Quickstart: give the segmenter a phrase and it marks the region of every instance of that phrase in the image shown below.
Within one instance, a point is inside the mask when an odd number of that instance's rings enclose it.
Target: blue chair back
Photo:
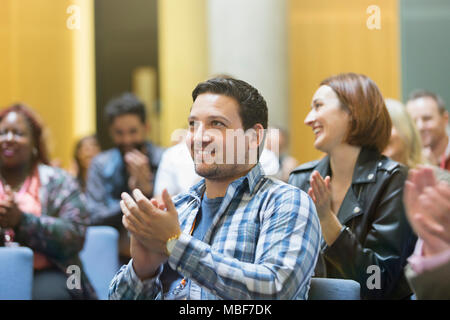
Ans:
[[[360,284],[353,280],[344,279],[324,278],[312,278],[309,293],[308,300],[360,300]]]
[[[30,248],[24,247],[0,247],[0,300],[32,300],[33,273],[33,252]]]
[[[118,249],[118,241],[119,235],[117,230],[112,227],[106,226],[92,226],[87,228],[86,237],[84,247],[80,253],[80,257],[83,264],[84,269],[100,300],[107,300],[109,285],[117,271],[119,270]]]

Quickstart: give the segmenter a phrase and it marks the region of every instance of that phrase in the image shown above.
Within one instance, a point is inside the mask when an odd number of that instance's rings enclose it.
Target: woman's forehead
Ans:
[[[11,112],[10,112],[0,121],[0,125],[14,125],[22,127],[23,129],[30,130],[30,127],[28,122],[26,118],[23,114],[13,111]]]
[[[332,88],[326,85],[321,85],[316,91],[314,95],[313,100],[318,99],[336,99],[338,98],[336,93],[335,92]]]

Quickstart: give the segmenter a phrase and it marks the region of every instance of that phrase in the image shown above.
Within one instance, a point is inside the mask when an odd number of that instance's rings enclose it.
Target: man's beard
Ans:
[[[194,164],[196,173],[200,176],[208,179],[213,178],[219,174],[219,169],[218,165],[212,165],[212,166],[208,168],[204,168],[201,164]]]
[[[221,165],[215,164],[207,165],[199,163],[201,164],[194,164],[196,173],[200,176],[206,179],[213,180],[217,180],[228,179],[234,176],[240,172],[239,165],[225,164],[219,164]]]
[[[195,172],[200,176],[209,180],[224,180],[237,176],[242,172],[246,170],[248,166],[248,154],[244,154],[238,155],[236,149],[229,148],[233,150],[231,157],[227,157],[226,147],[220,148],[211,144],[205,147],[203,146],[197,150],[195,150],[194,146],[191,146],[191,157],[194,162]],[[206,152],[206,154],[198,154],[196,151]]]

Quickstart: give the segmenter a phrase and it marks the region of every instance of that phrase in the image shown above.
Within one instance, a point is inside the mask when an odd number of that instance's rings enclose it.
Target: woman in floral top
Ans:
[[[0,112],[0,237],[6,244],[16,242],[33,250],[34,260],[33,299],[89,299],[97,297],[83,271],[78,254],[83,247],[88,219],[88,215],[85,209],[84,200],[77,183],[70,175],[61,169],[48,166],[48,160],[42,126],[37,117],[31,109],[21,104],[16,104]],[[70,265],[77,265],[81,271],[81,286],[77,286],[77,281],[67,281],[70,274],[65,272]]]

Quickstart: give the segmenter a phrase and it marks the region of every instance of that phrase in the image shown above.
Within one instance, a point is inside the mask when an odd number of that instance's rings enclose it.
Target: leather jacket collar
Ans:
[[[352,180],[352,185],[355,184],[376,182],[376,175],[378,167],[382,166],[381,157],[380,153],[374,149],[362,147],[357,159],[354,170]],[[314,170],[317,170],[323,178],[331,174],[329,156],[327,155],[318,162]]]

